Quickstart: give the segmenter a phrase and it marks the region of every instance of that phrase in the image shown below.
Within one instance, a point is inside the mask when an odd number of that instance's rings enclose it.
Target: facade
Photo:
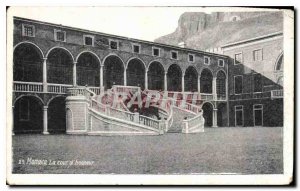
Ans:
[[[229,126],[283,126],[283,32],[279,32],[252,39],[250,39],[225,45],[222,47],[223,53],[231,57],[233,59],[229,63],[228,69],[229,80],[228,78],[229,112]]]
[[[13,111],[14,133],[27,132],[51,133],[66,132],[66,100],[68,88],[77,87],[88,87],[97,93],[108,90],[115,85],[136,86],[144,90],[156,90],[171,93],[178,92],[182,94],[197,93],[201,98],[199,105],[202,108],[206,126],[220,127],[233,126],[282,126],[283,122],[282,111],[282,72],[283,68],[282,33],[242,42],[222,46],[225,55],[212,53],[129,38],[80,29],[16,17],[14,21],[13,46]],[[256,122],[260,118],[247,118],[253,110],[252,116],[262,115],[261,123]],[[262,60],[252,62],[251,57]],[[243,56],[238,56],[241,51]],[[239,85],[238,81],[243,81]],[[257,86],[252,84],[262,84]],[[240,63],[236,62],[240,59]]]

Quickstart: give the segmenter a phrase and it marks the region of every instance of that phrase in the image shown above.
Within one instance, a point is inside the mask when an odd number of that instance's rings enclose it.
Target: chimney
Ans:
[[[178,46],[182,48],[185,48],[185,42],[182,42],[178,43]]]

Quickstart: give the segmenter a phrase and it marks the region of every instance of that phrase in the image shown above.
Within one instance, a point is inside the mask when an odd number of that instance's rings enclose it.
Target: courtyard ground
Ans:
[[[159,136],[122,136],[110,137],[78,135],[13,135],[13,173],[66,173],[127,174],[179,174],[202,173],[223,173],[254,174],[283,173],[283,153],[282,128],[252,128],[207,128],[204,133],[196,134],[183,134],[171,133]]]

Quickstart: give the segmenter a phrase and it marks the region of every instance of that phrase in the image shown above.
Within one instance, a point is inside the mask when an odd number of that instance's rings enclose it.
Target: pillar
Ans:
[[[74,62],[73,65],[73,86],[77,86],[77,79],[76,74],[77,76],[76,67],[77,62]]]
[[[185,89],[184,84],[184,76],[185,74],[183,72],[182,77],[182,83],[181,81],[182,85],[182,92],[184,92],[184,87]]]
[[[165,72],[164,77],[164,91],[167,91],[167,72]]]
[[[47,58],[43,58],[43,92],[47,92]]]
[[[199,94],[200,92],[200,75],[198,75],[197,83],[198,81],[197,88]]]
[[[145,76],[145,89],[148,90],[148,71],[146,69]]]
[[[212,127],[218,127],[217,124],[217,108],[213,108],[213,123]]]
[[[217,94],[216,81],[216,77],[213,77],[212,87],[213,85],[212,90],[213,96],[213,100],[217,100]]]
[[[48,106],[44,106],[43,109],[43,134],[49,134],[48,129]]]
[[[103,65],[100,65],[100,87],[103,87]]]
[[[127,86],[127,78],[126,69],[124,69],[124,86]]]

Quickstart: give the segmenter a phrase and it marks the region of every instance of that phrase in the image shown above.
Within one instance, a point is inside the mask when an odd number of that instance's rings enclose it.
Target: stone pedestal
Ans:
[[[86,100],[85,96],[70,96],[66,98],[66,122],[67,120],[66,126],[66,130],[67,134],[83,134],[87,133],[89,128],[89,124],[90,124],[88,119],[89,114],[88,113],[88,100]]]

